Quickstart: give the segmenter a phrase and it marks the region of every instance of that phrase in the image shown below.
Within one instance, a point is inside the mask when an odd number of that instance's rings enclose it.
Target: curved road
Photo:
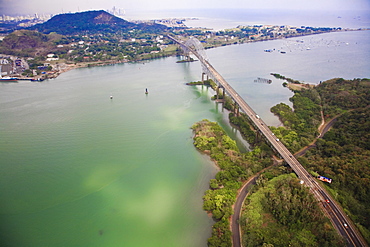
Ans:
[[[239,223],[241,211],[242,206],[246,197],[249,193],[249,191],[252,185],[256,183],[257,178],[259,177],[260,173],[259,173],[247,181],[242,188],[237,197],[237,199],[234,205],[234,213],[231,218],[232,241],[234,247],[241,246],[241,237]]]
[[[263,169],[244,183],[237,196],[236,201],[234,205],[234,213],[231,217],[232,240],[234,247],[239,246],[241,246],[241,237],[239,223],[241,212],[242,206],[244,202],[247,195],[248,195],[252,185],[256,184],[256,182],[261,173],[278,164],[279,163],[275,160],[273,165]]]
[[[237,196],[236,201],[234,205],[234,213],[232,216],[231,224],[232,234],[232,241],[234,247],[241,247],[241,235],[239,223],[241,212],[242,206],[247,196],[252,185],[256,183],[256,181],[262,172],[271,167],[269,167],[264,169],[248,180],[243,186]],[[327,131],[331,128],[336,121],[339,116],[338,116],[325,123],[322,131],[319,136],[315,140],[315,141],[308,146],[305,147],[296,153],[295,152],[295,157],[303,156],[307,150],[313,147],[315,147],[315,143],[318,138],[322,138]],[[323,204],[324,207],[327,207],[327,204]],[[275,160],[275,165],[278,163]]]
[[[314,195],[316,199],[326,205],[322,207],[324,211],[329,217],[334,226],[337,230],[346,240],[348,246],[366,246],[366,244],[362,237],[344,212],[336,203],[326,191],[304,168],[287,148],[276,137],[264,122],[242,98],[237,93],[226,81],[213,67],[212,65],[193,49],[186,46],[183,42],[179,41],[169,35],[168,37],[172,40],[191,51],[199,60],[202,64],[203,70],[214,79],[215,82],[222,86],[227,93],[236,103],[240,108],[251,120],[263,135],[286,162],[294,171],[306,186],[310,188],[310,190]]]

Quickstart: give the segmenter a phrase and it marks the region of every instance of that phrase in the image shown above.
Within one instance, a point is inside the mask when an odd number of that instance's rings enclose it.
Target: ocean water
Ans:
[[[208,157],[201,154],[193,147],[191,125],[205,118],[218,122],[238,143],[243,150],[247,150],[248,146],[228,123],[226,111],[209,99],[213,92],[207,88],[199,86],[186,86],[185,82],[201,80],[201,67],[199,63],[175,63],[180,58],[170,57],[147,62],[78,69],[63,74],[56,79],[41,82],[0,83],[0,90],[0,229],[0,246],[206,246],[206,241],[210,234],[213,221],[202,209],[202,195],[207,188],[209,179],[218,171]],[[292,93],[281,85],[282,81],[273,78],[269,73],[274,72],[299,80],[315,84],[334,77],[353,78],[370,77],[370,31],[359,31],[323,34],[296,38],[229,46],[207,50],[210,62],[269,125],[280,125],[279,120],[269,112],[270,107],[281,102],[289,103]],[[257,77],[273,79],[272,84],[254,83]],[[265,53],[263,49],[276,49],[271,53]],[[144,95],[145,88],[149,89],[149,95]],[[224,23],[218,18],[213,23]],[[284,50],[287,54],[281,54],[277,50]]]
[[[183,10],[144,11],[127,10],[124,19],[133,20],[143,20],[154,19],[171,18],[175,17],[180,18],[197,18],[197,20],[189,20],[184,23],[190,27],[197,27],[210,28],[214,30],[219,30],[223,29],[234,28],[240,25],[279,25],[302,26],[325,27],[360,28],[370,28],[370,15],[368,11],[327,11],[293,10],[259,9],[187,9]]]
[[[252,43],[240,45],[234,45],[207,50],[207,54],[211,63],[221,74],[261,117],[265,120],[267,124],[276,126],[280,125],[279,120],[268,110],[273,106],[281,102],[293,106],[288,99],[294,94],[288,90],[282,87],[283,81],[275,78],[269,73],[278,73],[287,77],[298,80],[304,83],[317,84],[323,81],[333,78],[343,78],[347,79],[360,78],[370,78],[370,31],[356,31],[352,32],[346,32],[330,33],[294,38]],[[253,82],[259,77],[273,80],[271,84],[257,83]],[[275,49],[274,53],[264,52],[265,49]],[[280,53],[279,51],[285,51],[285,54]]]

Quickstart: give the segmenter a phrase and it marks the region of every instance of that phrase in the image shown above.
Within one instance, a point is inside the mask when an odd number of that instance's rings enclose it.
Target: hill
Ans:
[[[54,42],[61,39],[62,35],[56,34],[57,33],[43,34],[38,32],[27,30],[17,30],[10,34],[4,38],[3,42],[0,43],[0,53],[3,54],[13,55],[23,57],[42,55],[44,55],[55,46]]]
[[[157,24],[136,24],[117,17],[106,12],[107,11],[100,10],[98,11],[89,11],[77,13],[71,13],[56,15],[46,22],[41,24],[36,25],[28,28],[30,30],[36,30],[43,33],[47,34],[51,32],[55,32],[59,34],[65,35],[84,34],[88,33],[92,34],[97,33],[109,33],[126,32],[133,29],[140,30],[148,32],[162,32],[167,29],[165,26]]]

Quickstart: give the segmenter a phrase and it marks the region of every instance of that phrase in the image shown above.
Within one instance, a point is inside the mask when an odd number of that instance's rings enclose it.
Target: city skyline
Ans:
[[[161,0],[157,1],[147,0],[127,0],[123,1],[115,0],[107,0],[103,1],[99,0],[83,0],[77,1],[71,0],[67,0],[50,4],[50,1],[42,0],[0,0],[0,15],[24,15],[38,13],[46,13],[53,14],[73,12],[79,12],[91,10],[110,9],[114,7],[118,9],[129,10],[141,10],[145,11],[150,10],[155,10],[196,9],[218,9],[222,8],[229,9],[250,9],[305,10],[321,10],[334,11],[357,10],[370,10],[370,0],[355,0],[351,1],[343,0],[317,0],[307,1],[285,0],[275,1],[277,0],[269,0],[255,1],[249,0],[245,1],[239,0],[219,1],[205,0],[201,1],[195,0],[188,0],[181,2],[176,2],[169,0]]]

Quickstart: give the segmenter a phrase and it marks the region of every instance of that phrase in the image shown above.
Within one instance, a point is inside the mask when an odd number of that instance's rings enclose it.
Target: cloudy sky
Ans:
[[[56,0],[0,0],[0,14],[10,15],[21,14],[46,13],[56,14],[63,12],[74,12],[90,10],[105,9],[110,9],[114,6],[126,10],[147,10],[170,9],[182,9],[205,8],[235,8],[262,9],[266,8],[271,9],[283,9],[292,10],[296,9],[323,10],[370,10],[370,0],[186,0],[182,1],[170,0]]]

